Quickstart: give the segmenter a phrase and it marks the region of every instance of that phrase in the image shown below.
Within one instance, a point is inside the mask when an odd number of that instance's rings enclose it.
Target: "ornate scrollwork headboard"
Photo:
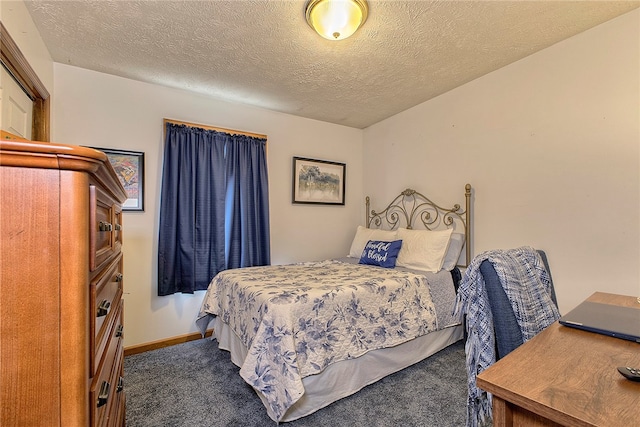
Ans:
[[[366,223],[367,228],[381,228],[393,230],[402,227],[409,229],[423,228],[429,230],[435,230],[449,228],[453,228],[455,232],[465,234],[465,267],[471,260],[471,184],[465,184],[465,207],[464,211],[458,203],[451,208],[445,208],[438,205],[422,194],[412,189],[404,189],[383,211],[377,211],[370,209],[370,198],[366,196],[366,210],[367,214]]]

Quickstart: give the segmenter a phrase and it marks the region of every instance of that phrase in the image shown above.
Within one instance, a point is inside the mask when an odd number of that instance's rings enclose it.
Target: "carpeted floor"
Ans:
[[[204,339],[126,357],[125,364],[126,417],[128,427],[190,426],[251,427],[275,426],[252,388],[245,383],[239,375],[239,369],[231,363],[229,353],[218,349],[216,340]],[[281,425],[285,427],[360,426],[375,426],[431,427],[464,426],[466,410],[466,379],[464,345],[458,342],[427,359],[379,381],[358,392],[304,418]]]

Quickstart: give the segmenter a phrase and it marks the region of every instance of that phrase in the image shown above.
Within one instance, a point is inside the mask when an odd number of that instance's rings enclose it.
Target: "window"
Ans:
[[[270,264],[270,249],[268,187],[266,156],[266,136],[241,133],[165,120],[165,142],[161,196],[158,257],[158,295],[169,295],[177,292],[190,293],[199,290],[206,290],[211,279],[219,272],[226,269]]]

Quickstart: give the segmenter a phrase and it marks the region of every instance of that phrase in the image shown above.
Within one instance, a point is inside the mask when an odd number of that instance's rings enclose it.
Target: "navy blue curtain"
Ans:
[[[179,292],[186,293],[207,289],[209,282],[219,272],[226,269],[270,264],[270,249],[268,187],[266,157],[266,139],[237,135],[167,122],[161,196],[158,253],[158,296],[169,295]]]

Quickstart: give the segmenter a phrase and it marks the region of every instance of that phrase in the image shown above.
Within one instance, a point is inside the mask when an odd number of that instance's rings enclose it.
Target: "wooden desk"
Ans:
[[[484,371],[477,378],[477,386],[493,394],[493,411],[494,427],[509,426],[584,426],[623,427],[640,425],[640,383],[627,380],[616,371],[618,366],[640,367],[640,344],[633,342],[566,327],[556,322],[542,332]],[[625,296],[596,292],[586,300],[591,301],[640,308],[635,297]]]

